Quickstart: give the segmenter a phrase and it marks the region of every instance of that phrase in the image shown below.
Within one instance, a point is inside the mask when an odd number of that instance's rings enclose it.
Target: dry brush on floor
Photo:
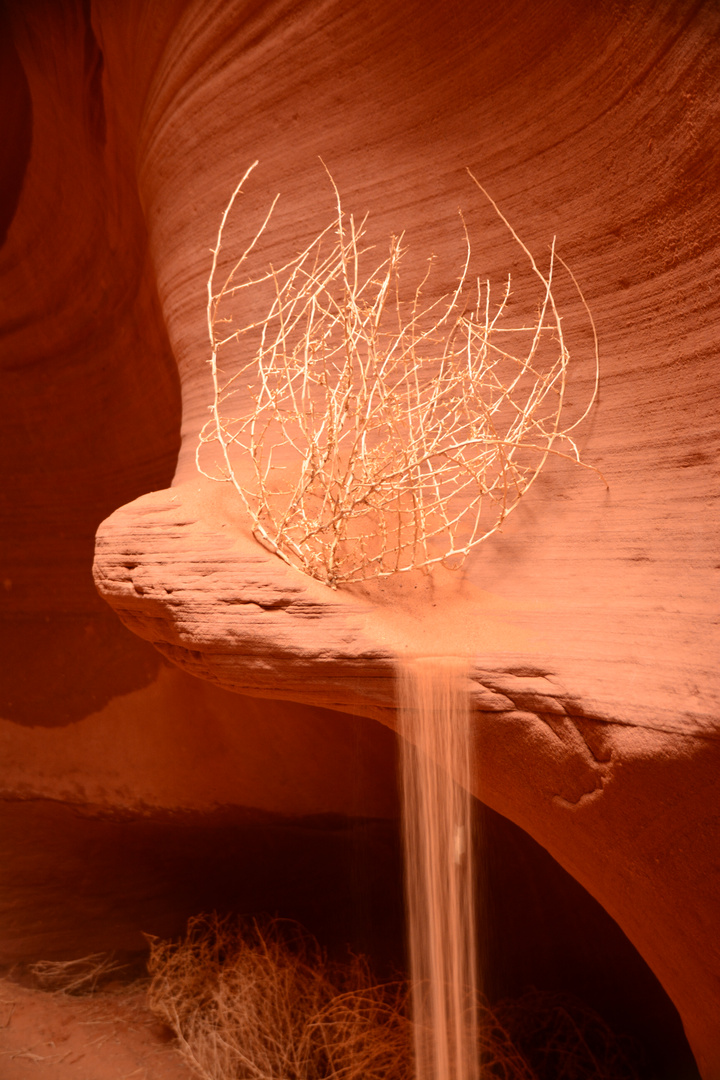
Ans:
[[[342,964],[329,962],[315,940],[294,923],[277,920],[241,920],[211,915],[190,919],[187,936],[177,943],[150,939],[150,1009],[175,1032],[182,1055],[203,1080],[414,1080],[412,1022],[408,1014],[408,989],[404,980],[381,984],[374,982],[368,964],[357,956]],[[504,1002],[494,1007],[480,1000],[478,1058],[484,1080],[636,1080],[639,1076],[619,1040],[595,1012],[562,996],[533,992],[516,1002]]]
[[[117,961],[113,954],[95,953],[79,958],[62,961],[37,961],[28,965],[28,972],[37,988],[47,991],[72,995],[93,994],[103,985],[112,979],[127,972],[129,965]]]

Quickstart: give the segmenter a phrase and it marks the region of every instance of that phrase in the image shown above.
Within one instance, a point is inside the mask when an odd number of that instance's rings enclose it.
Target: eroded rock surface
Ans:
[[[55,667],[82,688],[62,715],[63,725],[103,709],[114,696],[155,684],[148,650],[102,672],[115,646],[103,630],[87,675],[80,648],[63,639],[61,618],[73,614],[73,642],[100,618],[90,576],[92,534],[99,524],[95,581],[123,622],[181,668],[226,690],[308,704],[394,723],[393,666],[407,653],[470,655],[477,730],[476,794],[536,837],[616,918],[675,1000],[705,1080],[719,1077],[720,883],[717,869],[718,681],[717,96],[720,20],[714,3],[530,6],[522,0],[483,13],[416,3],[247,6],[195,0],[125,8],[109,2],[9,5],[11,31],[28,90],[18,84],[9,128],[18,131],[19,163],[6,182],[9,229],[1,253],[7,512],[14,536],[2,574],[9,617],[58,625]],[[456,584],[407,584],[332,592],[288,569],[255,544],[225,490],[197,480],[193,452],[211,400],[204,307],[209,253],[227,197],[251,159],[261,160],[227,241],[238,246],[248,225],[280,190],[277,226],[264,253],[268,263],[292,256],[330,217],[318,156],[327,163],[349,209],[370,215],[377,242],[404,230],[416,270],[435,251],[438,293],[456,280],[459,205],[476,231],[478,271],[498,282],[517,269],[517,252],[502,225],[474,201],[464,170],[469,165],[539,257],[555,236],[593,311],[601,346],[601,395],[580,439],[584,459],[601,469],[610,486],[556,462]],[[590,382],[587,328],[578,298],[558,280],[558,297],[577,367],[568,402],[581,410]],[[22,678],[13,678],[8,722],[51,722],[52,695],[37,682],[32,711],[22,702]],[[174,362],[181,378],[183,439],[173,480],[179,416]]]

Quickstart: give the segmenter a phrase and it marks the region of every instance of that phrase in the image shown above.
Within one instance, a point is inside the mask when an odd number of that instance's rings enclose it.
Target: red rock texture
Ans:
[[[529,4],[522,0],[477,11],[464,5],[222,2],[43,4],[10,5],[19,65],[8,130],[17,132],[18,162],[1,183],[12,224],[0,255],[9,440],[8,505],[23,508],[5,577],[10,610],[22,615],[28,639],[45,620],[101,640],[95,655],[108,657],[114,639],[128,656],[77,694],[73,720],[153,680],[148,654],[104,622],[90,588],[91,533],[112,510],[98,531],[94,581],[124,623],[180,667],[226,691],[300,702],[393,723],[393,666],[405,653],[470,653],[477,732],[476,794],[534,836],[617,920],[676,1003],[704,1078],[720,1078],[720,880],[718,876],[718,406],[716,325],[718,185],[717,89],[720,19],[715,3]],[[464,168],[471,168],[538,256],[555,235],[592,308],[601,344],[600,401],[580,434],[584,459],[601,469],[609,486],[560,462],[552,465],[505,527],[473,557],[461,582],[412,582],[334,593],[288,569],[257,546],[230,491],[197,478],[193,454],[210,398],[204,303],[210,249],[228,194],[251,160],[260,159],[227,242],[240,244],[247,223],[282,192],[266,260],[291,256],[330,216],[318,156],[327,163],[349,209],[370,215],[377,237],[404,230],[417,269],[431,250],[437,253],[437,289],[454,278],[460,204],[476,234],[478,266],[495,281],[518,266],[511,239],[470,186]],[[581,357],[588,343],[578,298],[558,285],[571,348]],[[335,751],[321,724],[309,738],[321,773]],[[169,488],[178,411],[175,358],[182,400],[182,443],[174,480]],[[58,671],[79,653],[59,629]],[[590,380],[581,366],[571,403],[583,401]],[[33,710],[44,724],[51,709],[39,689]]]

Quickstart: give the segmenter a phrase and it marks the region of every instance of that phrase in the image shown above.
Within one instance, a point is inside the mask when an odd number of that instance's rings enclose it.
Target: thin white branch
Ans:
[[[207,314],[214,396],[210,419],[200,434],[196,458],[199,469],[201,449],[214,441],[220,445],[225,475],[235,486],[252,518],[255,537],[287,562],[330,585],[437,565],[458,566],[472,549],[492,535],[526,495],[550,456],[584,464],[570,432],[587,416],[597,396],[599,373],[597,334],[584,294],[552,242],[547,276],[477,178],[470,174],[526,256],[542,288],[536,320],[504,325],[512,284],[508,277],[499,302],[491,304],[490,283],[469,282],[471,243],[462,212],[465,256],[455,291],[428,302],[420,301],[431,272],[433,259],[407,302],[400,287],[403,236],[391,238],[389,257],[366,268],[365,224],[344,213],[339,191],[326,166],[335,201],[335,219],[296,258],[235,285],[232,280],[267,230],[277,197],[255,236],[216,293],[214,283],[227,219],[254,164],[234,191],[221,220],[208,285]],[[570,358],[553,292],[555,260],[569,273],[589,318],[594,340],[595,376],[593,394],[581,417],[568,425],[563,416]],[[218,336],[218,327],[232,321],[219,311],[230,300],[261,288],[273,288],[266,317]],[[250,456],[255,478],[252,490],[239,484],[233,464],[239,452]],[[242,416],[230,417],[227,406],[240,389],[250,388],[254,402]],[[224,348],[243,351],[231,374],[221,377],[217,354]],[[274,459],[279,453],[295,458],[295,465],[278,466]],[[504,348],[512,333],[518,348]]]

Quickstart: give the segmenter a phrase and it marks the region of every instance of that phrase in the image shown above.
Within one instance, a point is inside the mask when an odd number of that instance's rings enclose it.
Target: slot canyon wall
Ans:
[[[534,983],[573,990],[647,1045],[655,1076],[693,1076],[690,1045],[704,1080],[720,1079],[720,899],[718,783],[718,240],[720,10],[714,2],[431,3],[318,0],[5,0],[0,27],[0,143],[0,320],[2,487],[2,690],[0,698],[0,963],[79,955],[101,949],[140,950],[143,933],[179,934],[188,915],[211,906],[296,915],[333,948],[351,941],[387,965],[402,962],[402,901],[398,858],[393,669],[405,653],[470,651],[477,754],[473,793],[488,806],[489,990],[501,996]],[[333,201],[319,157],[376,242],[404,231],[411,272],[436,255],[430,289],[452,288],[461,242],[458,207],[468,220],[478,272],[496,282],[523,271],[515,244],[466,176],[471,167],[541,263],[553,238],[584,291],[598,330],[601,361],[599,401],[578,434],[583,458],[608,480],[555,460],[504,527],[469,559],[463,574],[331,592],[259,549],[229,488],[199,478],[193,454],[210,399],[205,301],[211,249],[228,195],[251,161],[259,159],[228,240],[238,248],[245,228],[281,192],[266,262],[290,258],[332,217]],[[589,336],[578,294],[558,280],[558,299],[573,356],[588,357]],[[568,392],[580,412],[592,380],[587,358]]]

